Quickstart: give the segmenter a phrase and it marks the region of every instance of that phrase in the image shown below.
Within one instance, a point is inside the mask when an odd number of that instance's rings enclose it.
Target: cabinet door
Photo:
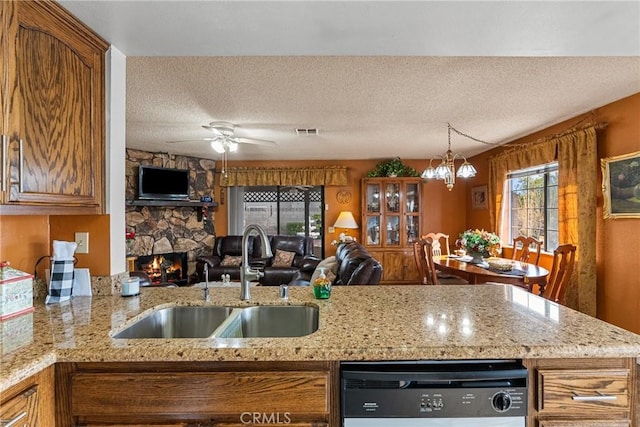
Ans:
[[[78,424],[141,423],[166,423],[170,421],[196,422],[204,420],[211,422],[242,423],[244,414],[267,414],[264,422],[269,422],[271,414],[276,414],[281,422],[287,417],[288,423],[304,423],[313,421],[326,422],[329,414],[329,375],[323,372],[290,371],[288,372],[261,371],[255,372],[171,373],[74,373],[71,383],[71,411]]]
[[[104,133],[104,46],[100,47],[87,39],[87,34],[72,24],[74,20],[53,3],[13,2],[16,22],[9,30],[9,90],[11,94],[8,107],[9,125],[8,157],[11,178],[6,202],[33,204],[42,203],[67,206],[100,207],[102,202]]]
[[[542,421],[539,423],[539,427],[631,427],[630,421],[617,421],[613,420],[607,421],[602,421],[578,420],[573,421]]]
[[[383,281],[388,282],[395,283],[404,281],[404,272],[405,258],[403,253],[399,251],[395,252],[386,252],[382,253],[383,271]]]
[[[11,399],[5,402],[0,406],[0,422],[2,426],[8,426],[35,427],[38,425],[37,416],[38,411],[37,406],[37,386],[34,385]]]
[[[9,67],[9,53],[8,49],[9,37],[8,24],[9,26],[9,17],[13,17],[13,6],[14,2],[0,2],[0,112],[3,112],[0,116],[0,203],[4,202],[8,179],[8,159],[7,154],[8,134],[8,80],[7,75]]]
[[[366,183],[364,186],[364,197],[365,197],[363,209],[364,226],[363,237],[366,246],[381,246],[381,199],[381,187],[379,183]]]
[[[404,226],[405,234],[403,237],[403,244],[406,246],[411,245],[418,240],[421,234],[420,229],[420,215],[421,207],[419,183],[415,182],[408,183],[405,183],[404,193],[405,197],[404,204]]]

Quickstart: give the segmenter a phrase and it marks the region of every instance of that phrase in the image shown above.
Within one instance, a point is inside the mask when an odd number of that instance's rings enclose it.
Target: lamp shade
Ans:
[[[359,227],[353,215],[350,211],[341,211],[334,225],[335,228],[358,229]]]

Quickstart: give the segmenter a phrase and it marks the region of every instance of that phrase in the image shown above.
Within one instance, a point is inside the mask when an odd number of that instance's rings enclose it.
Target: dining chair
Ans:
[[[423,238],[414,243],[414,254],[417,267],[420,274],[421,284],[426,285],[435,285],[439,284],[434,262],[433,261],[433,240],[429,237]]]
[[[436,233],[430,232],[420,237],[424,239],[431,238],[433,242],[432,246],[433,250],[433,256],[450,255],[449,240],[449,235],[440,232]],[[440,239],[444,239],[444,254],[443,251],[443,246]]]
[[[565,297],[568,285],[571,277],[575,262],[576,245],[568,244],[562,244],[555,249],[552,266],[543,295],[547,299],[561,304],[565,304]]]
[[[538,265],[541,251],[542,242],[539,241],[532,237],[518,236],[513,239],[513,250],[512,259],[536,265]]]
[[[432,253],[433,257],[437,257],[445,255],[450,256],[449,235],[441,232],[435,233],[431,232],[421,236],[422,239],[431,238],[432,240]],[[441,284],[468,284],[468,281],[461,277],[456,275],[447,273],[440,271],[436,271],[437,276]]]

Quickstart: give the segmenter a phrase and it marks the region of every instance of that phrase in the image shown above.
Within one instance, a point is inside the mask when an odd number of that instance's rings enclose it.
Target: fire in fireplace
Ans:
[[[135,263],[136,270],[144,271],[150,278],[152,285],[157,285],[165,283],[171,283],[178,286],[183,286],[187,285],[187,252],[173,252],[175,253],[158,254],[143,256],[139,256]]]

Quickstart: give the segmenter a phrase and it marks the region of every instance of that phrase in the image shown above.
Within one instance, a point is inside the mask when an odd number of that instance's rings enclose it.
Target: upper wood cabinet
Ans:
[[[422,208],[422,180],[418,178],[363,178],[362,183],[362,243],[383,266],[382,284],[408,283],[419,284],[419,277],[413,256],[413,243],[417,241],[421,234],[420,228]]]
[[[0,68],[2,83],[0,93],[2,104],[2,184],[1,213],[103,213],[105,129],[105,55],[107,44],[57,4],[49,1],[7,1],[0,4],[2,23],[0,36],[1,48]]]

